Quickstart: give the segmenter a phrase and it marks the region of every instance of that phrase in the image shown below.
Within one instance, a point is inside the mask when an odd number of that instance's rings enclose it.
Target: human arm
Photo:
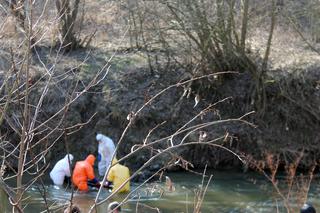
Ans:
[[[69,163],[66,163],[64,166],[64,170],[65,176],[70,177],[71,177],[71,174],[70,167]]]
[[[101,184],[100,183],[97,179],[98,178],[94,178],[94,179],[89,180],[88,179],[87,184],[92,187],[100,188]]]
[[[95,176],[93,166],[87,164],[85,168],[86,173],[87,177],[87,179],[91,180],[95,179]]]
[[[98,180],[95,176],[93,166],[89,165],[87,165],[86,168],[86,173],[88,181],[87,182],[89,186],[95,187],[99,188],[100,186],[100,182]]]

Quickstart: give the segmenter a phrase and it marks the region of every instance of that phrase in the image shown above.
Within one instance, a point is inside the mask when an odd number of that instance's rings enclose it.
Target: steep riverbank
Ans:
[[[219,140],[216,144],[221,144],[239,154],[252,156],[256,159],[264,159],[266,153],[281,154],[282,161],[293,156],[297,152],[304,150],[304,157],[301,166],[307,167],[314,163],[314,160],[319,159],[319,113],[320,94],[319,85],[319,74],[317,65],[293,70],[273,70],[268,73],[268,79],[265,83],[267,100],[264,115],[259,117],[254,113],[246,119],[257,126],[256,128],[237,122],[228,122],[221,125],[210,126],[204,129],[207,135],[206,140],[210,140],[228,134],[228,140]],[[160,91],[183,80],[190,78],[184,70],[177,68],[151,74],[147,67],[141,65],[144,59],[143,52],[133,52],[131,53],[118,53],[111,62],[107,78],[70,106],[66,118],[65,125],[73,125],[86,122],[96,113],[91,121],[73,134],[67,137],[67,143],[71,153],[75,155],[76,159],[83,159],[88,153],[97,153],[97,145],[95,141],[95,132],[100,132],[110,136],[115,142],[119,140],[128,122],[127,116],[130,112],[134,112]],[[185,91],[182,86],[174,86],[149,104],[139,115],[125,136],[118,152],[118,158],[127,155],[131,151],[133,144],[141,144],[147,136],[150,130],[166,120],[166,123],[152,132],[148,139],[150,141],[160,139],[172,134],[210,104],[218,102],[225,98],[230,97],[227,101],[218,104],[202,119],[197,119],[188,125],[195,125],[201,122],[237,118],[256,109],[251,101],[252,87],[250,73],[228,74],[222,85],[218,80],[211,82],[213,86],[202,92],[196,89],[198,85],[208,81],[196,81],[191,86],[189,97],[182,95]],[[63,74],[66,80],[50,86],[62,89],[66,89],[80,81],[85,85],[96,70],[103,66],[111,55],[95,50],[82,66],[76,69],[74,67],[85,58],[88,52],[80,50],[63,57],[57,67],[60,71],[55,75]],[[242,168],[243,164],[239,161],[237,157],[222,149],[199,145],[195,145],[174,150],[196,168],[201,168],[206,165],[210,168]],[[46,115],[50,116],[60,108],[64,102],[67,94],[58,90],[49,90],[43,106]],[[134,171],[143,165],[153,154],[146,150],[129,158],[124,162]],[[47,159],[53,162],[64,156],[66,152],[64,138],[61,138],[51,150]],[[152,162],[152,169],[159,168],[170,160],[165,155]],[[33,82],[38,81],[39,63],[35,59],[33,66],[35,73],[32,77]],[[196,131],[188,137],[187,141],[198,141],[201,131]],[[36,102],[42,90],[34,88],[31,98]],[[72,72],[80,73],[81,79],[74,79]],[[46,55],[46,48],[40,48],[41,55]],[[195,105],[195,96],[199,96],[199,104]],[[40,79],[39,88],[43,87]],[[181,137],[176,137],[177,144]],[[53,120],[49,125],[55,125]]]

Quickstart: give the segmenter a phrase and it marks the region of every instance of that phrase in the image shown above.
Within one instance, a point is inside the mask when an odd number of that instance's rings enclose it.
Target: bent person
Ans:
[[[121,212],[121,208],[120,204],[116,201],[112,202],[108,205],[107,213],[112,213],[110,212],[115,213],[119,213]]]
[[[95,178],[93,166],[94,166],[95,158],[95,156],[91,154],[83,161],[77,161],[73,172],[72,179],[73,184],[81,191],[88,191],[88,182],[90,182],[90,186],[100,187],[100,185],[99,181]]]
[[[120,188],[118,192],[120,193],[123,192],[129,192],[130,190],[130,173],[128,167],[125,166],[118,163],[116,158],[114,158],[112,162],[112,167],[111,167],[107,177],[108,185],[112,184],[109,182],[112,182],[113,186],[112,192],[114,192],[119,188]],[[121,187],[121,186],[124,182],[125,183],[124,186]]]
[[[79,207],[74,205],[73,205],[70,210],[70,207],[66,208],[64,211],[64,213],[81,213],[81,211]]]
[[[73,155],[71,154],[67,154],[64,158],[58,161],[53,168],[50,173],[50,177],[55,185],[59,185],[59,186],[63,185],[65,177],[70,177],[71,175],[70,168],[71,166],[69,165],[71,164],[73,159]],[[70,164],[69,163],[70,160]]]
[[[306,204],[308,203],[304,204],[302,208],[300,209],[300,213],[316,213],[316,211],[314,207],[310,204]]]
[[[115,145],[112,139],[102,134],[98,134],[96,135],[96,139],[99,143],[98,148],[98,167],[99,175],[103,177],[106,171],[110,165],[112,160],[112,155],[114,154],[115,150]]]

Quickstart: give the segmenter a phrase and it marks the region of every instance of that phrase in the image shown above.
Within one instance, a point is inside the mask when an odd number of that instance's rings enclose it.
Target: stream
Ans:
[[[275,195],[272,185],[263,176],[256,173],[244,173],[225,171],[209,171],[213,176],[207,187],[205,195],[202,201],[201,212],[246,212],[250,213],[259,212],[278,212],[286,212],[279,196]],[[206,178],[202,185],[202,176],[187,172],[167,173],[174,185],[170,191],[163,177],[161,181],[155,181],[147,184],[141,187],[136,183],[131,183],[131,189],[136,190],[122,206],[122,212],[186,212],[193,212],[196,204],[195,194],[202,188],[204,191],[209,178]],[[63,212],[62,210],[70,198],[72,191],[70,187],[66,189],[54,186],[47,180],[45,187],[48,205],[52,212]],[[24,209],[26,213],[32,213],[44,211],[44,201],[39,191],[40,186],[34,185],[28,190],[24,204],[27,204]],[[88,193],[74,193],[74,202],[81,208],[82,212],[87,212],[94,201],[98,190],[93,190]],[[319,212],[320,206],[320,178],[316,177],[312,183],[308,195],[308,202],[311,202]],[[108,202],[97,207],[97,213],[106,212]],[[116,195],[111,201],[120,201],[124,199],[126,195]],[[104,188],[100,197],[105,199],[110,193]],[[296,204],[292,203],[293,207]]]

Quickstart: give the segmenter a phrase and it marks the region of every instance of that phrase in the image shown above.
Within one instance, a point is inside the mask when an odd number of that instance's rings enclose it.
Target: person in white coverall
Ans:
[[[98,163],[98,168],[99,174],[100,176],[104,176],[105,173],[112,161],[112,157],[115,151],[115,145],[112,139],[102,134],[98,134],[96,135],[96,139],[99,143],[98,148],[98,159],[97,157]]]
[[[63,185],[65,176],[69,177],[71,176],[69,160],[71,164],[73,159],[74,158],[72,154],[67,154],[65,157],[57,162],[54,167],[51,171],[50,173],[50,177],[55,185]]]

